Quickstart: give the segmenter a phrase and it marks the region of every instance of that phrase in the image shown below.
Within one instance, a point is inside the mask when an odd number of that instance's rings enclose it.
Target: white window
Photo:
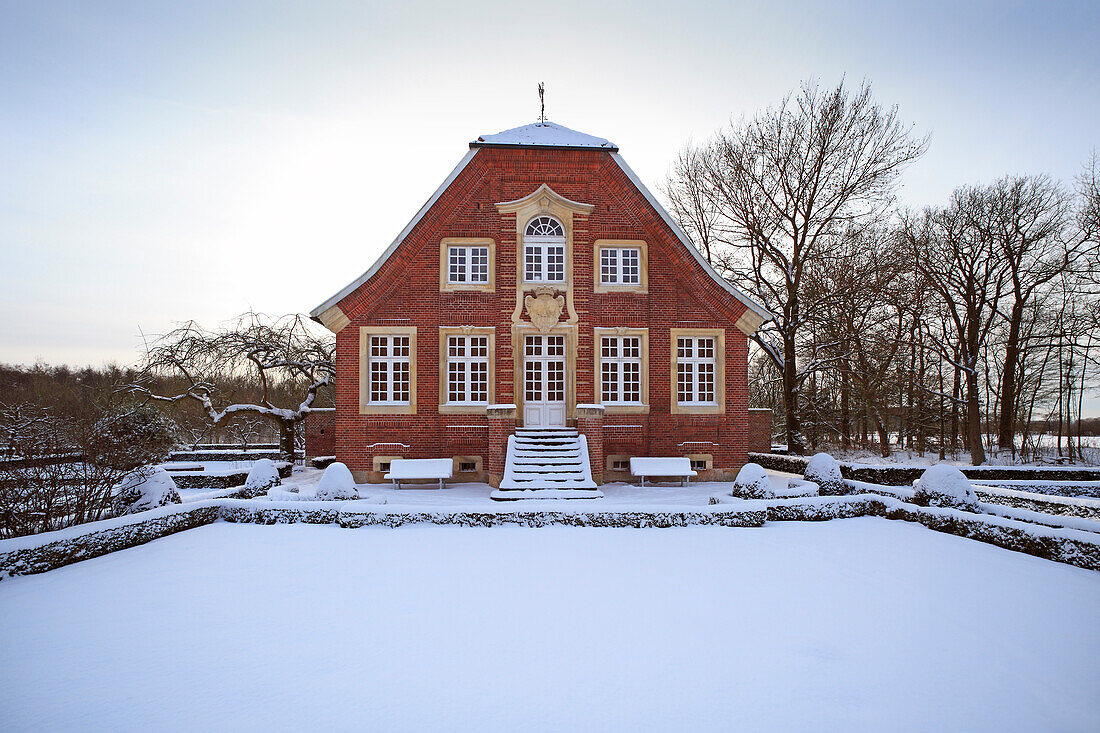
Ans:
[[[368,359],[370,382],[369,393],[370,403],[389,404],[408,404],[410,395],[410,337],[406,335],[371,335]]]
[[[601,387],[603,404],[641,404],[641,337],[629,336],[620,337],[606,336],[601,338]]]
[[[641,281],[641,253],[639,248],[624,248],[602,247],[600,251],[600,283],[606,285],[638,285]]]
[[[488,403],[488,336],[449,336],[447,343],[447,400],[449,404]]]
[[[450,246],[448,250],[448,283],[466,283],[483,284],[489,282],[489,248],[482,246]]]
[[[565,240],[564,229],[559,221],[550,216],[540,216],[533,219],[526,228],[524,238],[524,281],[529,282],[565,282]]]
[[[711,337],[677,337],[677,402],[683,405],[715,405],[715,339]]]

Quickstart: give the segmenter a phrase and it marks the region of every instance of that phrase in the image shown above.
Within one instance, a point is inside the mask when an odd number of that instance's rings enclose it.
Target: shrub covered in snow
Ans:
[[[325,469],[313,498],[317,500],[336,500],[357,499],[358,495],[353,477],[346,465],[341,462],[335,462]]]
[[[245,498],[252,498],[265,495],[273,487],[278,486],[281,482],[278,470],[273,461],[267,458],[256,461],[249,472],[240,495]]]
[[[821,495],[842,495],[848,493],[848,488],[842,476],[839,464],[830,454],[821,452],[814,455],[807,464],[804,473],[804,478],[817,484]]]
[[[923,506],[954,508],[974,512],[978,511],[978,499],[971,487],[970,482],[958,468],[947,464],[937,464],[926,470],[916,484],[913,503]]]
[[[764,469],[756,463],[747,463],[740,470],[735,479],[731,495],[735,497],[746,499],[773,499],[775,495],[770,479]]]
[[[160,466],[136,470],[126,475],[115,488],[114,503],[114,514],[119,515],[130,514],[162,506],[181,503],[181,499],[172,477]]]

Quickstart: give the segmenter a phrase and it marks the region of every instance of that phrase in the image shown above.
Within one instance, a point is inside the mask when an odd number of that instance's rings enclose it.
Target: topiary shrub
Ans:
[[[136,470],[126,475],[116,487],[113,501],[114,513],[119,516],[138,512],[166,505],[183,503],[171,476],[160,465]]]
[[[325,469],[313,498],[317,500],[346,500],[359,498],[353,477],[346,465],[341,462],[335,462]]]
[[[912,501],[916,505],[958,509],[971,512],[979,512],[978,498],[972,489],[969,479],[956,467],[948,464],[937,464],[926,470],[915,484],[915,494]]]
[[[848,487],[843,478],[838,462],[828,453],[817,453],[807,463],[804,473],[804,478],[817,484],[820,495],[843,495],[848,493]]]
[[[764,469],[756,463],[747,463],[740,470],[735,478],[731,496],[746,499],[772,499],[776,496],[770,480]]]
[[[253,466],[249,472],[241,492],[242,498],[253,498],[266,495],[271,488],[280,485],[281,481],[277,467],[271,459],[259,459]]]

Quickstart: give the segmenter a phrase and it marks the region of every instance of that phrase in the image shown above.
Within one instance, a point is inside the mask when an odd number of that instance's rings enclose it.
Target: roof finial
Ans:
[[[538,82],[538,92],[540,100],[540,114],[539,119],[540,123],[545,123],[546,119],[545,114],[545,105],[544,96],[545,86],[543,82]]]

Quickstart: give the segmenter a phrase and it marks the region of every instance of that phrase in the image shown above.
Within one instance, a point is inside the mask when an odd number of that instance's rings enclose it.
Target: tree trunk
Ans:
[[[966,375],[967,425],[967,439],[971,456],[972,465],[977,466],[982,465],[985,460],[985,454],[982,437],[978,375],[976,368],[969,368]]]
[[[795,343],[793,339],[784,335],[783,397],[784,404],[786,436],[788,452],[793,455],[803,455],[805,451],[802,440],[800,422],[798,414],[798,388],[797,383]]]
[[[1010,454],[1015,458],[1016,452],[1014,439],[1016,421],[1015,406],[1017,402],[1017,364],[1019,360],[1019,334],[1023,314],[1019,305],[1015,305],[1012,311],[1008,337],[1005,348],[1000,399],[1000,410],[997,442],[1000,449],[1010,448]]]
[[[295,433],[296,421],[290,420],[279,420],[280,440],[280,452],[284,460],[294,463],[295,458]]]
[[[842,447],[846,451],[851,448],[849,391],[850,389],[847,371],[842,369],[841,374],[841,425]]]
[[[891,454],[891,447],[889,433],[880,412],[877,408],[869,407],[869,411],[879,438],[879,447],[881,458],[889,458]]]

